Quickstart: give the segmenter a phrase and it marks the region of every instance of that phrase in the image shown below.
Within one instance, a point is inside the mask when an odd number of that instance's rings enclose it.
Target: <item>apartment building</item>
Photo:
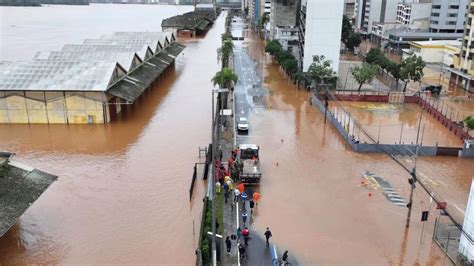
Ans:
[[[391,23],[396,22],[397,14],[397,9],[399,0],[357,0],[356,13],[356,28],[363,34],[370,34],[372,31],[372,27],[374,23]]]
[[[430,2],[426,3],[420,2],[400,2],[397,8],[397,12],[396,23],[404,25],[411,25],[415,23],[415,21],[424,20],[429,20],[431,12],[431,8],[432,6]]]
[[[461,33],[464,31],[466,19],[469,7],[469,0],[432,0],[432,6],[431,10],[430,23],[429,27],[431,32],[454,33]]]
[[[337,74],[339,65],[340,45],[341,33],[342,25],[341,21],[343,14],[344,4],[344,0],[302,0],[301,4],[299,20],[299,38],[300,66],[302,71],[306,72],[313,61],[313,55],[323,55],[332,62],[332,68]]]
[[[473,62],[474,49],[472,46],[474,30],[474,0],[470,0],[468,7],[467,21],[465,27],[460,53],[456,55],[453,60],[453,64],[450,69],[451,74],[450,81],[450,87],[456,87],[464,89],[474,94],[474,60]],[[455,9],[452,6],[451,9]]]

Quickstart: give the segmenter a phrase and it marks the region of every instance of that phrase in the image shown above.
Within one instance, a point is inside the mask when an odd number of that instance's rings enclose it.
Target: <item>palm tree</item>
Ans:
[[[233,51],[234,46],[231,40],[224,40],[222,46],[223,47],[218,48],[217,51],[218,56],[218,60],[222,62],[222,66],[223,68],[228,67],[230,55],[234,52]]]
[[[238,76],[230,69],[225,67],[222,70],[217,72],[211,80],[212,81],[214,86],[219,85],[220,88],[226,88],[232,90],[234,85],[238,80]],[[221,107],[222,105],[225,109],[227,105],[227,101],[228,93],[228,92],[224,93],[224,97],[221,97],[222,101]]]

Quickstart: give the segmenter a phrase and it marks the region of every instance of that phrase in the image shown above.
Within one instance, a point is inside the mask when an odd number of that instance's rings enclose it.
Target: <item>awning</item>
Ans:
[[[135,101],[143,92],[147,88],[151,85],[151,84],[175,59],[182,51],[186,46],[176,42],[170,45],[146,62],[141,65],[130,73],[124,78],[110,87],[107,91],[107,93],[125,100],[131,102]]]
[[[470,80],[474,80],[474,76],[467,73],[465,73],[462,71],[458,70],[454,68],[449,68],[449,71],[457,75],[467,79]]]

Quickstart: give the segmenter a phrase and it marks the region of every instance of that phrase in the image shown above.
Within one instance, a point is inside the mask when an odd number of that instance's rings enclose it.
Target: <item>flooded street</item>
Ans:
[[[205,38],[182,41],[188,46],[154,88],[148,91],[116,121],[106,125],[0,125],[0,149],[17,153],[16,160],[58,175],[58,179],[21,218],[19,223],[0,239],[0,265],[45,263],[60,264],[194,264],[205,183],[198,182],[193,202],[189,202],[188,190],[194,164],[198,160],[198,146],[205,147],[211,140],[211,78],[219,68],[216,51],[220,46],[226,13],[221,15]],[[261,83],[267,94],[249,98],[246,91],[239,91],[243,114],[248,116],[251,127],[249,135],[239,136],[239,142],[259,144],[264,176],[260,188],[262,197],[255,212],[255,227],[262,232],[268,225],[274,234],[272,240],[281,249],[290,249],[290,260],[296,258],[301,265],[362,265],[411,265],[415,264],[440,265],[449,262],[432,239],[434,221],[439,215],[426,193],[420,188],[415,189],[411,228],[405,231],[406,208],[387,199],[380,188],[368,183],[362,174],[369,171],[383,178],[405,201],[409,196],[408,174],[386,155],[353,153],[330,123],[324,124],[324,116],[308,102],[309,92],[296,89],[269,56],[263,53],[263,42],[247,30],[244,45],[236,45],[241,62],[255,61],[258,79],[243,79],[239,83],[252,87],[252,82]],[[455,209],[464,210],[474,168],[472,160],[456,158],[437,157],[418,159],[418,169],[423,181]],[[430,215],[422,233],[421,211],[430,210]],[[401,158],[407,167],[413,167],[413,158]],[[391,124],[391,118],[380,117],[378,121]],[[413,141],[410,134],[406,136],[405,142]]]
[[[0,240],[0,265],[41,263],[68,264],[74,263],[87,264],[147,263],[152,264],[193,264],[200,223],[201,201],[205,188],[203,183],[199,181],[194,201],[190,204],[188,191],[194,163],[198,161],[198,146],[206,146],[210,140],[211,78],[218,69],[216,50],[220,44],[220,36],[224,29],[224,14],[217,21],[205,38],[183,42],[188,46],[177,59],[174,68],[170,68],[161,78],[157,86],[145,93],[133,107],[124,114],[120,120],[106,125],[0,125],[0,150],[8,150],[17,153],[16,160],[58,175],[59,179],[21,218],[19,223]],[[196,233],[193,237],[193,222]]]
[[[432,240],[434,221],[438,214],[425,192],[420,189],[415,190],[414,207],[410,229],[405,233],[406,207],[396,205],[385,197],[380,189],[362,184],[362,173],[369,171],[383,177],[407,201],[409,193],[408,174],[388,157],[380,154],[354,154],[331,125],[323,123],[324,116],[309,104],[309,94],[290,84],[276,64],[262,52],[263,41],[255,41],[255,36],[247,33],[247,49],[251,59],[261,62],[257,67],[257,72],[263,77],[263,85],[268,91],[267,108],[254,108],[250,113],[251,133],[247,136],[240,137],[240,142],[260,144],[264,173],[264,178],[261,185],[262,201],[257,210],[256,227],[261,231],[268,226],[272,229],[273,238],[281,250],[287,249],[302,264],[412,264],[417,263],[434,265],[443,263],[444,256]],[[450,205],[455,200],[459,209],[464,209],[470,182],[474,169],[472,161],[455,158],[423,158],[417,167],[426,175],[424,181],[428,182],[449,199]],[[429,220],[422,235],[421,211],[431,209]],[[405,165],[413,167],[412,159],[404,158]]]

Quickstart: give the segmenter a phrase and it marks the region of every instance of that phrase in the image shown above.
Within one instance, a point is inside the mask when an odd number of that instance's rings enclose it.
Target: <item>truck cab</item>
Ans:
[[[262,176],[261,169],[260,170],[259,146],[252,144],[240,144],[239,147],[238,161],[239,171],[239,180],[245,184],[259,184]]]

